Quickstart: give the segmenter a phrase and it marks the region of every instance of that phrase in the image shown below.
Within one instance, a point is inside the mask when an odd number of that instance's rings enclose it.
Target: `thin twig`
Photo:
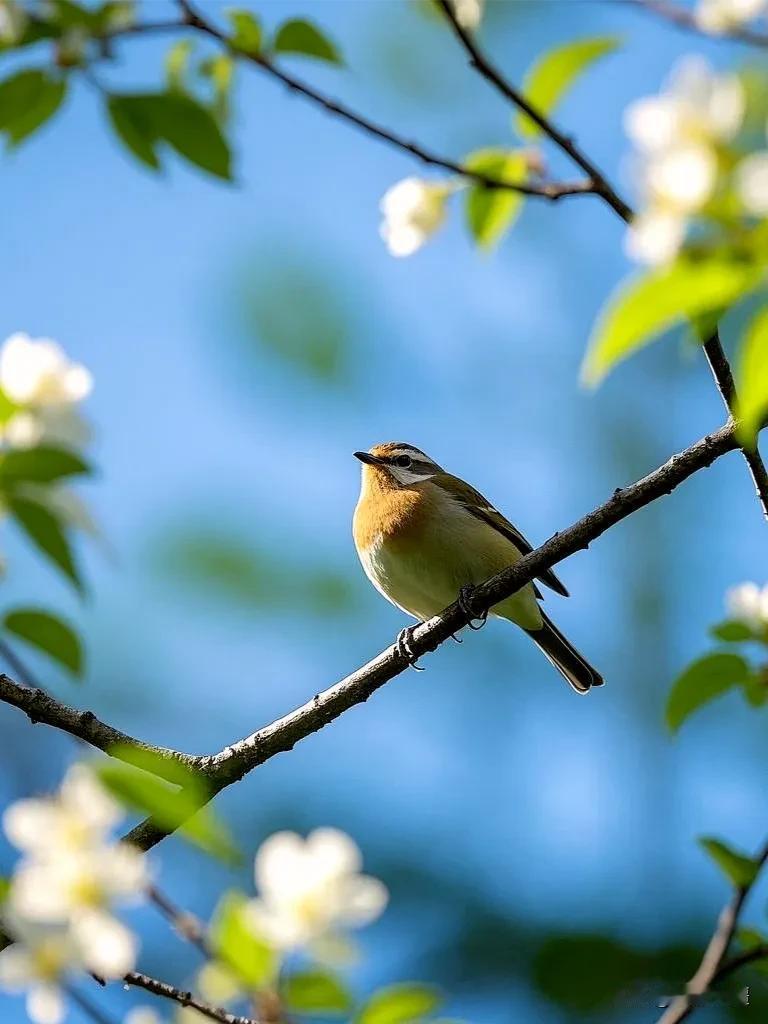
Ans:
[[[736,887],[731,898],[720,913],[716,927],[708,944],[698,968],[686,986],[686,992],[676,997],[658,1020],[657,1024],[678,1024],[689,1016],[705,994],[709,992],[718,981],[737,968],[724,961],[737,928],[743,907],[762,869],[768,861],[768,842],[755,857],[756,869],[753,880],[748,884]]]
[[[458,20],[453,4],[448,0],[437,0],[456,36],[468,56],[471,66],[517,109],[522,111],[537,124],[541,131],[585,172],[594,186],[594,190],[625,223],[629,223],[634,215],[632,208],[621,198],[606,178],[589,159],[573,138],[562,131],[550,119],[534,108],[526,98],[490,60],[480,48],[472,35]],[[702,345],[714,379],[730,415],[736,417],[735,389],[730,367],[721,345],[719,334],[717,330]],[[753,480],[764,517],[768,520],[768,473],[756,446],[753,450],[739,445]]]
[[[261,1024],[257,1019],[231,1013],[225,1009],[212,1006],[196,998],[193,993],[179,989],[167,983],[138,972],[130,972],[122,980],[125,984],[142,989],[160,997],[171,1000],[183,1007],[192,1008],[204,1016],[221,1024]]]
[[[664,0],[613,0],[623,5],[638,8],[654,14],[681,29],[694,32],[710,39],[724,39],[764,48],[768,47],[768,34],[746,27],[736,25],[715,34],[704,29],[697,20],[694,11]]]

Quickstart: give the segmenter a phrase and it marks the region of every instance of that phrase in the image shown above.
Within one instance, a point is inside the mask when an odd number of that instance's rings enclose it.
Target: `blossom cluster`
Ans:
[[[704,31],[715,35],[722,34],[744,27],[747,23],[760,16],[768,13],[768,0],[698,0],[694,13],[695,20],[698,26]]]
[[[746,151],[741,134],[745,126],[747,99],[742,80],[734,73],[715,73],[701,57],[691,56],[680,61],[673,69],[665,89],[659,94],[638,100],[627,109],[624,126],[635,147],[641,206],[627,233],[626,244],[629,257],[646,264],[665,264],[676,257],[694,226],[735,227],[739,234],[752,219],[768,217],[768,148]],[[768,136],[768,123],[762,131]]]
[[[89,440],[89,429],[80,412],[80,403],[90,394],[93,385],[90,373],[84,366],[70,361],[60,346],[50,339],[32,339],[27,334],[18,332],[7,338],[0,349],[0,441],[11,447],[28,447],[45,443],[77,449],[83,448]]]
[[[3,907],[3,929],[15,941],[0,953],[0,987],[9,991],[26,991],[28,1016],[38,1024],[58,1024],[64,1017],[63,983],[69,973],[87,970],[103,978],[120,978],[134,967],[138,945],[134,934],[115,914],[115,907],[141,900],[149,881],[145,856],[130,845],[115,841],[112,834],[123,813],[87,767],[78,764],[68,771],[56,796],[21,800],[11,805],[3,816],[3,827],[9,841],[21,852]]]

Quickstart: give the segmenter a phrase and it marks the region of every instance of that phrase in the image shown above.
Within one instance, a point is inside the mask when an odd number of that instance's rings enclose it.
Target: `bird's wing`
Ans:
[[[523,555],[533,552],[533,547],[519,530],[515,527],[479,492],[461,479],[446,473],[441,473],[432,477],[431,482],[439,486],[477,518],[486,523],[513,543]],[[557,593],[565,597],[569,596],[567,589],[551,569],[547,569],[537,578]]]

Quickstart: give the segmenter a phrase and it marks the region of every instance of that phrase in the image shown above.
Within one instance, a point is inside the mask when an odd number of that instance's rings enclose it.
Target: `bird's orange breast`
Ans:
[[[360,497],[354,513],[353,526],[354,541],[358,550],[365,551],[377,543],[415,538],[423,528],[429,517],[430,498],[422,487],[405,488],[389,486],[387,481],[381,479],[382,471],[366,466]]]

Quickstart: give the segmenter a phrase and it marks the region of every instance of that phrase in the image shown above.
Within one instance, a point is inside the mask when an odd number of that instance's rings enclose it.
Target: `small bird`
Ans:
[[[514,563],[533,549],[523,535],[473,487],[448,473],[421,450],[407,443],[387,442],[353,454],[363,463],[361,490],[353,521],[354,542],[365,573],[379,592],[398,608],[422,622],[430,618],[458,599],[470,613],[472,588]],[[491,608],[491,613],[520,625],[575,690],[582,694],[604,682],[601,676],[568,641],[539,606],[542,595],[533,582]],[[568,591],[550,568],[538,578],[558,594],[568,597]],[[410,640],[415,625],[400,631],[397,648],[413,663]]]

